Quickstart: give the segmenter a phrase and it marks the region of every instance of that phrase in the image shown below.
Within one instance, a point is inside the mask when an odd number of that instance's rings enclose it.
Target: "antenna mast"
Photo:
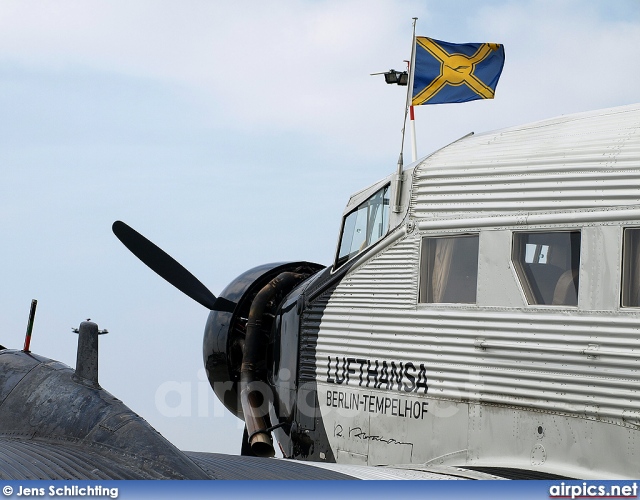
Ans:
[[[29,315],[24,345],[23,352],[28,353],[30,352],[30,344],[33,327],[34,323],[37,304],[37,300],[33,299],[31,303],[30,313]]]

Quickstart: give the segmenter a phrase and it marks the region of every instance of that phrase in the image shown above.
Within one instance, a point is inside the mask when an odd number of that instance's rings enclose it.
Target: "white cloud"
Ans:
[[[216,109],[225,113],[219,121],[233,127],[267,126],[282,129],[317,128],[317,134],[341,136],[351,135],[362,122],[383,121],[393,110],[380,97],[396,89],[386,89],[380,77],[369,77],[368,73],[393,66],[401,68],[410,48],[410,2],[400,10],[392,2],[339,1],[307,2],[293,1],[275,3],[253,2],[229,3],[196,1],[184,2],[118,2],[72,1],[6,2],[0,17],[0,58],[30,66],[51,68],[58,71],[79,66],[178,83],[202,93],[216,103]],[[396,107],[404,101],[401,93],[397,92]]]
[[[436,4],[353,1],[306,2],[299,0],[271,3],[257,1],[229,3],[194,0],[185,2],[123,1],[44,1],[30,2],[4,1],[0,18],[0,59],[59,70],[79,66],[171,82],[192,90],[218,114],[217,123],[231,129],[299,131],[376,158],[398,142],[404,98],[402,89],[386,87],[381,78],[367,76],[371,72],[402,67],[402,60],[409,57],[411,17],[419,14],[418,34],[436,30],[454,41],[468,41],[469,33],[506,44],[507,62],[488,128],[539,118],[556,109],[565,112],[638,100],[638,91],[628,80],[640,77],[640,59],[635,52],[640,44],[639,20],[602,20],[600,12],[580,2],[543,2],[491,3],[454,20]],[[418,121],[424,116],[452,116],[426,108],[418,112]],[[444,139],[439,137],[427,144],[439,145]],[[511,119],[509,110],[517,110],[518,116]],[[469,107],[460,113],[475,114]],[[510,101],[505,108],[497,100]]]

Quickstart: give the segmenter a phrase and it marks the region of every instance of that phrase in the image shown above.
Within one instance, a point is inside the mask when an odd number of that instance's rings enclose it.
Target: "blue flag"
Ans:
[[[414,76],[412,96],[412,105],[451,103],[458,103],[481,99],[490,99],[494,97],[496,87],[503,68],[505,57],[504,48],[502,44],[484,43],[452,44],[424,37],[416,37]]]

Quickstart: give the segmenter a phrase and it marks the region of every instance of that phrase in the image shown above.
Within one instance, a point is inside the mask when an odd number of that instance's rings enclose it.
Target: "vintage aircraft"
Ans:
[[[269,264],[246,271],[216,296],[172,258],[122,221],[113,223],[114,234],[152,270],[210,310],[203,342],[204,363],[211,386],[228,410],[246,422],[241,457],[180,452],[97,383],[97,325],[87,321],[80,326],[77,370],[25,351],[0,349],[0,478],[51,477],[168,477],[172,478],[259,477],[260,471],[282,477],[364,477],[369,473],[399,477],[612,478],[637,477],[640,464],[640,104],[556,118],[479,135],[470,134],[352,196],[345,209],[334,262],[327,267],[305,261]],[[286,461],[261,458],[274,456],[274,435]]]

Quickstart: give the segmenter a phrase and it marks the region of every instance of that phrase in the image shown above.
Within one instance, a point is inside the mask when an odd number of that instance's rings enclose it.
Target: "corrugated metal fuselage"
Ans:
[[[297,409],[296,432],[312,436],[312,443],[302,449],[290,441],[289,454],[310,459],[372,464],[420,463],[518,468],[577,477],[636,477],[640,471],[640,373],[640,308],[620,306],[623,229],[640,226],[640,106],[636,105],[561,118],[463,139],[431,155],[406,173],[403,219],[378,243],[354,258],[346,275],[315,297],[306,296],[299,337],[298,391],[316,395],[317,407],[310,412]],[[577,231],[581,237],[578,306],[530,304],[513,262],[514,232]],[[480,240],[475,304],[420,302],[421,248],[425,237],[477,234]]]

